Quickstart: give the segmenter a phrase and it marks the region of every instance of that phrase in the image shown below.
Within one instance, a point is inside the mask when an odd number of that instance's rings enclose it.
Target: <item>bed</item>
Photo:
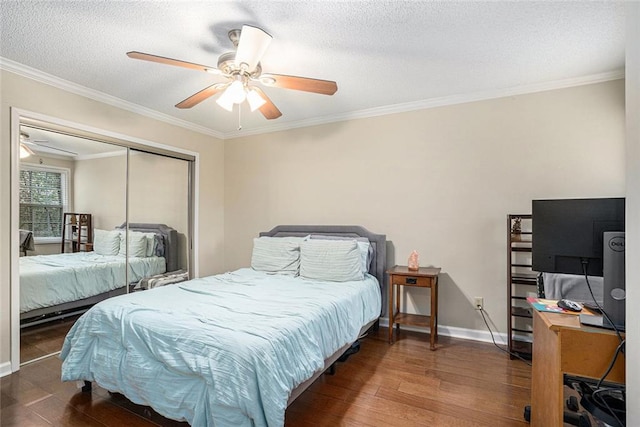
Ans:
[[[135,284],[143,278],[178,269],[177,231],[163,224],[153,224],[131,223],[129,230],[139,233],[143,233],[154,239],[153,244],[144,250],[149,250],[149,256],[129,257],[129,266],[127,276],[125,276],[126,257],[118,254],[120,247],[114,248],[114,254],[101,254],[95,251],[19,257],[20,277],[20,318],[23,325],[31,324],[35,321],[48,320],[63,313],[75,312],[105,299],[126,293],[127,289],[126,283]],[[126,229],[124,224],[112,232],[119,236]]]
[[[386,236],[372,233],[361,227],[341,226],[279,226],[254,239],[251,267],[110,299],[94,306],[77,321],[66,337],[61,354],[63,381],[93,381],[110,391],[121,393],[134,403],[150,406],[165,417],[186,421],[195,426],[283,426],[286,407],[356,342],[363,332],[374,325],[381,315],[386,251]],[[285,262],[276,267],[257,255],[261,250],[292,254],[297,241],[299,256],[298,270]],[[354,275],[344,273],[367,267]],[[355,262],[354,253],[356,245],[359,259]]]

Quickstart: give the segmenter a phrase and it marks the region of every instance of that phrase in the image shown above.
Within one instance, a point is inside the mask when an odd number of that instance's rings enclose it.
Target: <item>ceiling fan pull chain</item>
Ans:
[[[238,104],[238,131],[242,130],[241,119],[241,112],[242,104]]]

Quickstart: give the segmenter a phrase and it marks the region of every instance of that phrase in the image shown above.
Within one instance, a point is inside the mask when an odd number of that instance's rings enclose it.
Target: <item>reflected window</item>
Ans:
[[[36,243],[59,242],[61,238],[62,226],[62,214],[68,207],[69,169],[31,166],[22,165],[20,172],[19,205],[19,229],[32,230]]]

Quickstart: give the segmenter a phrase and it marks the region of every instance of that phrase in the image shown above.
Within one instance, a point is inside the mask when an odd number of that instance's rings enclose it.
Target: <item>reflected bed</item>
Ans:
[[[129,257],[129,267],[128,276],[125,280],[125,271],[126,259],[124,255],[102,255],[95,252],[81,252],[19,257],[20,284],[20,318],[23,325],[37,321],[42,321],[66,312],[82,309],[108,298],[126,293],[127,289],[126,282],[134,284],[147,277],[178,269],[177,248],[177,231],[163,224],[131,224],[130,231],[150,233],[158,238],[157,252],[144,257]],[[125,231],[122,226],[117,230]]]

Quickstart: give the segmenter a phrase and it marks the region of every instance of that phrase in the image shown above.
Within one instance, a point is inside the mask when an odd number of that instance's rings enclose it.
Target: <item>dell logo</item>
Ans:
[[[624,252],[625,250],[625,238],[622,236],[618,236],[611,238],[608,243],[609,248],[614,251],[617,252]]]

